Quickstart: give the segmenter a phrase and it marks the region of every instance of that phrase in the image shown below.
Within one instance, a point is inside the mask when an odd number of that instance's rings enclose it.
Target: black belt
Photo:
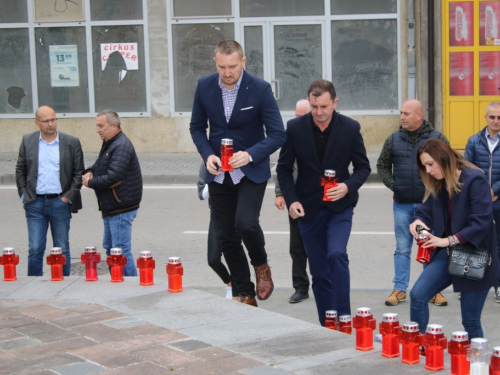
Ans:
[[[61,194],[36,194],[36,196],[41,198],[48,199],[53,199],[61,196]]]

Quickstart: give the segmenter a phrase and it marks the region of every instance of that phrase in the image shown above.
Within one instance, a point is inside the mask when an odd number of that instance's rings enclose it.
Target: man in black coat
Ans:
[[[128,261],[124,269],[124,276],[138,276],[133,255],[131,249],[131,239],[132,223],[137,214],[142,197],[143,184],[141,171],[136,152],[131,142],[122,131],[118,114],[110,109],[99,112],[96,118],[97,132],[103,141],[102,147],[97,160],[94,165],[87,169],[83,177],[83,185],[90,188],[94,189],[104,221],[104,230],[103,247],[109,257],[110,249],[116,247],[121,248]]]
[[[313,82],[308,89],[308,97],[311,107],[311,113],[291,120],[287,123],[287,139],[281,150],[277,168],[278,180],[292,219],[299,218],[299,227],[309,261],[313,282],[312,287],[315,297],[320,323],[324,326],[326,310],[336,310],[339,315],[350,314],[350,277],[348,264],[347,245],[352,225],[353,209],[358,199],[358,190],[366,180],[371,170],[358,122],[335,111],[338,101],[333,83],[321,79]],[[326,169],[335,170],[338,181],[338,186],[328,189],[327,196],[331,201],[323,201],[323,188],[320,180]],[[294,184],[293,166],[296,159],[298,178]],[[353,163],[353,175],[347,168]]]

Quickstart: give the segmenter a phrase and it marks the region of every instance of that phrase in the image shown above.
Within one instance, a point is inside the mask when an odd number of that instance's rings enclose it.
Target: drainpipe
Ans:
[[[435,115],[435,94],[434,59],[434,37],[435,39],[434,30],[434,0],[429,0],[428,3],[428,93],[428,120],[434,127]]]
[[[416,99],[416,66],[415,43],[415,11],[414,6],[415,8],[414,0],[407,0],[407,23],[408,27],[407,46],[408,70],[408,99]]]

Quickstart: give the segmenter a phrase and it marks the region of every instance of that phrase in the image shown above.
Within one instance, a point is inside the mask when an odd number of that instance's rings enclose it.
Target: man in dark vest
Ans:
[[[419,147],[430,138],[438,138],[448,143],[447,137],[434,129],[430,123],[423,119],[424,108],[420,101],[413,99],[403,103],[400,113],[401,125],[399,129],[393,133],[386,139],[377,163],[377,172],[383,183],[394,192],[393,199],[394,225],[396,244],[394,259],[395,275],[393,280],[394,289],[390,296],[385,300],[385,305],[394,306],[406,300],[406,293],[410,278],[411,250],[414,241],[409,229],[414,214],[423,199],[425,188],[420,178],[416,160],[416,154]],[[439,306],[447,306],[447,300],[439,293],[430,301]]]

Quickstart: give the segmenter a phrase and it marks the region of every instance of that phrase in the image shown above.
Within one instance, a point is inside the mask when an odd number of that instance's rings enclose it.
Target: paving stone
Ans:
[[[52,323],[59,325],[64,328],[69,328],[81,326],[94,323],[107,321],[110,320],[120,318],[125,316],[125,314],[112,310],[104,311],[67,318],[57,320]]]
[[[156,335],[158,334],[170,333],[174,332],[166,328],[160,327],[156,325],[149,323],[146,322],[145,324],[128,328],[125,329],[126,331],[138,336]],[[111,325],[115,322],[120,320],[121,319],[116,319],[116,320],[105,323]]]
[[[99,373],[107,369],[106,368],[97,364],[85,361],[86,362],[77,363],[63,366],[54,368],[53,371],[60,375],[85,375],[90,374]]]
[[[240,371],[242,373],[246,375],[289,375],[294,374],[285,370],[270,366],[258,366],[260,367],[255,367],[248,369],[244,369]],[[335,372],[331,372],[332,375]]]
[[[53,342],[79,337],[81,336],[69,330],[63,329],[50,324],[43,322],[39,323],[16,328],[16,332],[17,331],[25,335],[41,341],[46,343]]]
[[[21,315],[20,313],[15,310],[14,309],[3,306],[0,303],[0,320],[13,318],[13,317]]]
[[[224,358],[218,361],[211,362],[201,365],[192,366],[185,368],[179,368],[178,371],[186,375],[215,375],[226,374],[256,367],[264,365],[263,363],[243,356],[232,356],[234,357]]]
[[[100,343],[104,343],[118,341],[135,339],[134,335],[128,332],[108,326],[104,324],[97,323],[83,326],[76,327],[72,329],[72,331],[96,341]]]
[[[215,361],[217,361],[223,358],[227,358],[229,357],[236,356],[239,354],[217,347],[212,346],[210,347],[201,349],[190,352],[190,354],[197,356],[210,362]]]
[[[3,364],[15,362],[19,361],[19,357],[13,354],[5,352],[1,350],[0,351],[0,364]]]
[[[93,304],[80,304],[82,305],[77,305],[69,307],[67,309],[75,312],[82,315],[87,314],[106,311],[110,309],[107,308],[99,305]]]
[[[26,360],[0,366],[0,375],[12,375],[31,374],[38,371],[41,371],[74,363],[82,362],[83,360],[76,356],[66,353],[62,353],[41,358]]]
[[[202,365],[207,363],[207,361],[187,353],[182,352],[164,345],[157,345],[138,350],[132,351],[130,352],[142,358],[146,361],[151,361],[166,367],[180,368],[189,367],[195,365]]]
[[[0,331],[0,342],[17,338],[24,336],[15,330],[9,328],[5,328],[1,330]]]
[[[188,337],[180,333],[174,331],[166,330],[161,333],[138,337],[134,339],[130,340],[108,343],[115,348],[120,350],[129,351],[136,350],[142,348],[160,344],[168,344],[168,343],[188,338]]]
[[[180,341],[179,341],[169,344],[170,347],[172,347],[176,348],[185,352],[189,352],[200,349],[209,347],[212,345],[205,343],[205,342],[193,339],[188,339]]]
[[[40,322],[41,321],[37,319],[23,314],[22,315],[16,316],[12,318],[3,320],[0,320],[0,329],[11,328],[15,328],[23,326],[35,324]]]
[[[93,341],[82,337],[78,337],[78,338],[60,341],[59,342],[49,343],[30,348],[22,349],[14,351],[13,353],[23,358],[30,359],[35,358],[39,358],[51,355],[55,355],[59,353],[63,353],[73,351],[81,348],[93,346],[97,344]]]
[[[128,352],[119,351],[105,344],[101,344],[90,347],[83,347],[75,350],[68,351],[83,358],[91,362],[93,362],[110,369],[121,367],[137,363],[143,362],[143,359]]]
[[[25,348],[29,348],[35,346],[41,345],[42,343],[41,341],[28,337],[21,337],[14,339],[1,342],[0,343],[0,349],[11,352],[12,351],[14,351]]]
[[[139,327],[143,327],[148,323],[138,318],[137,318],[129,316],[126,317],[112,320],[104,323],[105,324],[115,328],[122,329],[132,328]],[[126,331],[132,333],[134,333],[129,330]],[[140,333],[140,328],[138,330]],[[157,328],[159,327],[154,326]]]
[[[43,320],[56,320],[69,317],[78,316],[78,314],[74,312],[56,307],[47,302],[45,303],[39,303],[38,305],[28,306],[30,307],[19,308],[18,311],[30,316]]]
[[[179,373],[163,366],[150,362],[141,363],[106,371],[99,373],[99,375],[154,375],[163,375],[167,374],[172,375],[179,375]]]

